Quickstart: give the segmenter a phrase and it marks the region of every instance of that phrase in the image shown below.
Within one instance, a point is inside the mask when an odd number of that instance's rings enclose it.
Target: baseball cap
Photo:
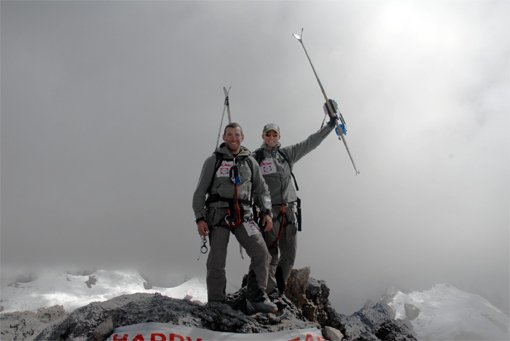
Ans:
[[[263,129],[263,134],[267,133],[267,132],[272,130],[280,134],[280,131],[279,126],[273,123],[268,123],[270,124],[266,124]]]

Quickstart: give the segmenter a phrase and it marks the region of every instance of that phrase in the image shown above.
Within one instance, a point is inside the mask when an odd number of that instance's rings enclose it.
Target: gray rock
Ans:
[[[5,313],[0,314],[0,340],[32,340],[47,327],[56,324],[64,319],[67,315],[62,306],[55,306],[47,308],[41,308],[36,311],[38,312],[24,311]]]
[[[322,333],[325,338],[330,341],[341,341],[343,338],[344,337],[342,333],[337,329],[332,327],[327,326],[322,329]]]
[[[337,325],[345,336],[345,340],[372,340],[395,341],[413,341],[417,340],[411,326],[404,322],[393,319],[393,312],[390,307],[383,303],[379,302],[370,307],[365,307],[353,314],[349,316],[339,314],[331,320],[331,325]]]
[[[97,283],[97,277],[94,275],[90,275],[88,279],[85,283],[86,284],[88,288],[93,288],[91,287]]]
[[[398,321],[394,319],[394,313],[390,307],[384,302],[367,302],[362,309],[350,316],[346,316],[338,313],[331,305],[329,299],[330,290],[324,281],[315,279],[309,276],[310,272],[310,268],[298,269],[300,270],[293,269],[290,276],[288,287],[292,289],[285,292],[299,308],[301,306],[301,312],[308,320],[319,323],[323,329],[330,327],[337,329],[343,334],[343,340],[382,340],[393,341],[416,340],[411,326],[406,322]],[[307,286],[303,285],[305,278],[307,281]],[[296,284],[291,282],[296,280]]]
[[[213,303],[205,305],[195,303],[188,300],[173,299],[159,294],[134,294],[121,296],[102,303],[92,303],[76,310],[66,319],[60,323],[45,330],[37,336],[34,340],[66,340],[71,339],[104,340],[111,335],[113,329],[122,326],[148,322],[156,322],[177,324],[192,327],[197,327],[222,332],[251,333],[272,332],[313,327],[319,328],[318,324],[307,321],[301,316],[296,316],[292,310],[286,308],[278,314],[255,314],[249,317],[241,311],[235,310],[227,303]],[[240,304],[235,300],[230,302]]]
[[[419,308],[411,304],[405,303],[404,305],[406,316],[406,318],[410,321],[411,321],[417,318],[421,312]]]
[[[108,338],[108,336],[112,334],[114,330],[112,318],[110,316],[99,325],[97,327],[94,331],[93,334],[95,340],[102,340]]]

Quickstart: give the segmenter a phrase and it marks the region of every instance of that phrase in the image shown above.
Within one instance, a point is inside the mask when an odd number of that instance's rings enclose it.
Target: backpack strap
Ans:
[[[278,148],[277,151],[284,159],[289,165],[291,175],[293,179],[296,190],[297,191],[299,191],[299,186],[298,186],[296,178],[292,170],[293,166],[288,156],[282,149]]]
[[[254,154],[256,155],[254,156],[259,165],[260,165],[261,161],[262,163],[263,157],[263,149],[260,148],[256,150]]]
[[[216,174],[221,165],[223,158],[221,154],[216,151],[214,153],[216,157],[216,159],[214,171],[211,179],[206,193],[210,194],[214,180]]]
[[[278,148],[277,153],[281,155],[284,160],[289,164],[290,172],[297,192],[298,190],[299,192],[299,186],[298,186],[296,178],[292,170],[293,166],[288,156],[282,149]],[[260,148],[254,152],[255,156],[254,156],[257,161],[259,165],[263,161],[264,155],[263,150],[264,149]]]
[[[215,151],[214,153],[216,157],[215,168],[209,185],[206,194],[207,192],[209,196],[207,202],[221,201],[219,200],[227,201],[233,199],[223,199],[217,195],[215,196],[210,194],[212,187],[216,174],[222,163],[224,159],[222,153]],[[251,204],[253,197],[253,190],[254,170],[254,166],[252,161],[247,155],[246,157],[242,157],[237,160],[242,161],[246,160],[251,172],[251,177],[252,189],[248,201],[240,201],[242,202]]]

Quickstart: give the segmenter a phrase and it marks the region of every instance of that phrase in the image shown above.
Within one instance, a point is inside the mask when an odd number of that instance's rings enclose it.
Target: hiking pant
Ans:
[[[271,257],[268,277],[267,292],[270,293],[277,289],[277,275],[282,283],[280,285],[285,286],[295,262],[297,245],[297,230],[295,208],[294,204],[289,204],[285,217],[283,229],[280,233],[282,219],[279,206],[273,207],[273,229],[268,232],[264,232],[264,238]],[[278,240],[278,235],[280,235]]]
[[[206,279],[209,302],[218,301],[223,301],[225,297],[226,285],[226,272],[225,270],[228,244],[231,232],[233,234],[251,259],[249,270],[255,276],[248,276],[248,287],[256,287],[262,292],[266,291],[267,280],[270,256],[261,232],[258,228],[253,235],[249,236],[247,230],[243,224],[237,227],[232,230],[227,227],[223,220],[228,210],[221,208],[212,208],[208,214],[208,224],[213,227],[209,231],[210,252],[207,261],[207,275]],[[249,300],[256,299],[256,297],[249,297],[247,292],[247,297]],[[260,293],[256,293],[252,291],[254,295],[260,295]],[[249,282],[256,281],[256,285]]]

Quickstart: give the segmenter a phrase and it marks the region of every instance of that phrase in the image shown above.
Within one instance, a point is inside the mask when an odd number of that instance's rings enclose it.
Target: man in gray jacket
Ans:
[[[263,176],[270,190],[273,214],[273,229],[264,233],[264,237],[271,256],[270,268],[268,277],[267,292],[272,296],[285,291],[287,281],[296,257],[298,222],[298,199],[296,189],[297,184],[293,184],[292,166],[305,155],[317,147],[336,126],[336,120],[334,120],[301,142],[281,149],[280,141],[280,130],[277,124],[271,123],[264,126],[262,134],[263,144],[253,154],[259,165]]]
[[[278,308],[268,298],[266,292],[267,280],[270,256],[260,229],[252,218],[251,200],[255,200],[256,204],[263,209],[264,232],[269,232],[272,228],[272,216],[270,194],[258,167],[249,150],[240,145],[244,138],[241,126],[236,123],[230,123],[225,128],[223,138],[224,142],[217,149],[204,163],[197,187],[193,197],[193,208],[199,235],[203,237],[209,236],[210,246],[210,251],[207,262],[207,278],[208,302],[221,302],[225,299],[226,279],[225,269],[228,244],[230,233],[234,235],[251,259],[248,276],[246,299],[247,308],[248,312],[275,312]]]

